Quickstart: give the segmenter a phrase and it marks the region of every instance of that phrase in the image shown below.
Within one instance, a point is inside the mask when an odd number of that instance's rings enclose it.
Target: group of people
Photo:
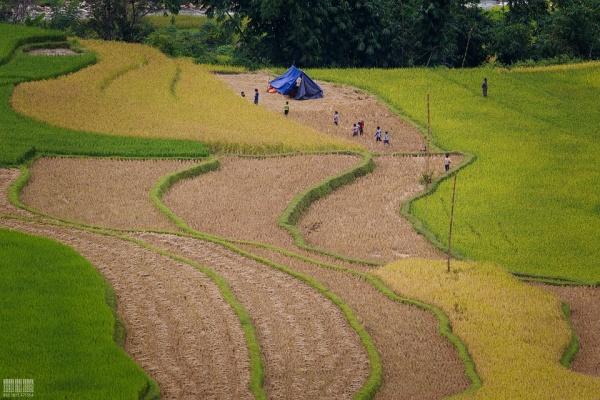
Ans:
[[[390,145],[390,135],[388,131],[383,132],[380,126],[377,126],[374,137],[376,142],[383,142],[384,145]],[[352,129],[352,136],[363,136],[365,128],[365,124],[364,120],[360,120],[353,124]],[[336,126],[339,126],[340,122],[340,115],[338,111],[335,111],[333,117],[333,121]]]

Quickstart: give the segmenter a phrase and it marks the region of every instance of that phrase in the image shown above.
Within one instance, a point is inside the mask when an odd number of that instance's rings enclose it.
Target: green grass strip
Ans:
[[[353,398],[359,400],[368,400],[374,397],[382,383],[382,367],[381,358],[372,339],[351,308],[339,297],[316,279],[285,266],[243,250],[224,239],[195,230],[190,227],[179,217],[168,208],[162,201],[162,196],[176,183],[183,179],[189,178],[219,168],[218,160],[211,160],[186,170],[173,173],[162,178],[150,192],[151,199],[158,209],[183,231],[196,238],[218,244],[225,248],[242,256],[287,274],[303,282],[312,287],[338,307],[351,327],[357,334],[368,355],[370,366],[370,371],[367,380]]]
[[[375,262],[348,257],[313,246],[307,243],[297,225],[303,213],[317,200],[323,198],[338,188],[351,183],[360,177],[369,174],[374,170],[375,166],[370,153],[365,152],[360,154],[363,157],[360,163],[338,175],[328,178],[305,191],[295,196],[277,220],[278,225],[289,233],[292,237],[296,246],[303,249],[328,256],[339,260],[357,264],[376,266],[381,265]]]
[[[409,221],[415,230],[420,234],[426,237],[433,245],[444,253],[448,253],[448,247],[426,226],[427,225],[412,213],[412,209],[413,203],[420,199],[427,197],[433,194],[441,182],[452,177],[457,174],[463,169],[474,162],[476,160],[476,156],[468,153],[455,153],[452,154],[460,154],[464,156],[463,162],[456,168],[447,173],[435,178],[425,191],[418,193],[402,203],[400,210],[400,214]],[[455,258],[463,259],[463,256],[455,251],[451,252]]]
[[[239,241],[238,243],[267,249],[291,258],[295,258],[301,261],[315,265],[319,267],[349,274],[359,278],[367,282],[378,291],[392,301],[402,304],[415,306],[434,315],[438,320],[438,330],[440,334],[449,340],[452,345],[456,348],[460,358],[465,366],[465,373],[472,383],[465,393],[478,389],[481,385],[481,379],[477,373],[475,364],[466,346],[459,337],[454,334],[448,316],[438,307],[412,299],[399,296],[377,277],[371,274],[332,264],[322,262],[278,247],[263,243],[244,241]]]
[[[559,362],[566,368],[571,369],[574,359],[580,348],[579,338],[576,333],[573,326],[571,318],[571,312],[569,304],[562,302],[561,304],[561,308],[571,331],[571,338],[569,343],[566,347]]]

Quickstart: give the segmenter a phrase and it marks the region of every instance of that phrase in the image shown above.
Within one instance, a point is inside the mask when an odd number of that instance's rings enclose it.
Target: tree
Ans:
[[[90,24],[100,37],[106,40],[111,40],[140,41],[145,34],[148,33],[142,23],[142,17],[153,11],[164,9],[165,7],[171,12],[179,12],[180,0],[90,0],[91,10]]]

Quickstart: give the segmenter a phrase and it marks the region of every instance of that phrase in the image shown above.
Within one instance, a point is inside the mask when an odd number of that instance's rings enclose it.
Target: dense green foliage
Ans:
[[[144,43],[158,48],[166,54],[176,57],[193,57],[198,63],[213,64],[223,64],[232,63],[235,53],[235,45],[237,41],[236,35],[230,30],[223,29],[223,27],[213,19],[201,18],[195,17],[197,26],[189,29],[181,29],[176,23],[173,25],[168,25],[153,32],[145,39]]]
[[[20,163],[33,154],[34,149],[39,152],[62,154],[107,155],[142,157],[178,156],[193,157],[205,156],[208,152],[201,144],[191,141],[145,139],[139,138],[111,136],[78,132],[51,126],[15,113],[10,106],[10,97],[15,83],[30,80],[53,77],[80,69],[95,61],[95,56],[89,53],[73,56],[55,57],[33,56],[17,51],[13,54],[14,48],[20,43],[38,40],[47,40],[51,33],[62,40],[64,36],[36,28],[0,24],[0,60],[15,55],[5,64],[0,66],[0,139],[2,146],[0,153],[0,165],[14,165]]]
[[[70,248],[46,239],[6,230],[0,230],[0,270],[2,274],[0,281],[0,319],[2,323],[2,340],[0,344],[0,377],[34,379],[35,398],[54,399],[74,398],[83,399],[139,399],[141,395],[157,389],[155,385],[113,340],[115,320],[107,301],[115,301],[99,273],[83,258]]]
[[[475,66],[497,57],[502,63],[550,58],[573,58],[592,59],[600,57],[600,3],[596,0],[565,0],[551,2],[547,0],[512,0],[503,11],[487,12],[477,6],[478,0],[404,0],[372,0],[350,1],[318,0],[308,3],[298,0],[202,0],[202,4],[208,7],[209,13],[242,31],[243,50],[261,61],[284,65],[295,62],[303,66],[413,66],[418,65]],[[241,24],[245,18],[249,21],[244,30]]]
[[[358,86],[377,94],[399,111],[422,126],[426,124],[425,95],[430,92],[432,100],[432,127],[437,144],[447,149],[465,151],[475,154],[479,159],[459,174],[453,240],[453,248],[473,259],[494,261],[515,272],[574,279],[589,282],[599,282],[600,234],[600,171],[600,142],[599,138],[600,114],[597,100],[600,96],[600,63],[567,66],[515,70],[493,69],[470,69],[458,70],[436,69],[370,70],[312,70],[314,77]],[[447,181],[441,184],[435,193],[413,204],[412,210],[439,239],[446,244],[451,184]],[[490,96],[482,98],[480,84],[485,75],[490,81]]]

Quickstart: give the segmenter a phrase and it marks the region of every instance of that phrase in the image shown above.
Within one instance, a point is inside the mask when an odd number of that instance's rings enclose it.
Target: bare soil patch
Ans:
[[[12,183],[18,178],[21,173],[19,169],[9,168],[0,168],[0,214],[8,214],[20,216],[27,216],[31,214],[15,207],[10,203],[8,195],[9,189]]]
[[[0,225],[32,234],[45,236],[73,247],[96,267],[113,287],[118,298],[118,312],[127,327],[126,352],[159,383],[162,399],[253,399],[248,389],[249,375],[248,355],[239,320],[221,296],[216,286],[205,276],[195,269],[123,240],[72,229],[39,224],[0,219]]]
[[[290,112],[288,117],[330,135],[346,138],[363,145],[371,151],[378,152],[417,152],[423,147],[424,141],[419,131],[412,125],[404,121],[396,115],[384,104],[372,96],[356,88],[319,81],[318,83],[324,91],[324,97],[321,99],[298,101],[276,93],[272,94],[266,92],[269,83],[275,76],[263,73],[229,74],[222,74],[216,75],[228,84],[237,93],[244,91],[248,100],[253,101],[254,88],[258,88],[260,93],[259,104],[277,113],[283,113],[284,102],[289,100]],[[389,146],[384,146],[382,142],[375,142],[374,134],[377,126],[390,133],[391,139]],[[352,124],[360,120],[365,120],[365,130],[363,136],[352,137]],[[337,127],[333,122],[333,116],[336,109],[340,114],[340,123]]]
[[[342,155],[316,155],[314,156],[295,156],[259,159],[230,157],[221,158],[221,169],[178,182],[165,196],[164,200],[166,205],[195,229],[231,238],[257,241],[291,246],[291,239],[287,233],[277,226],[277,219],[295,195],[318,183],[327,177],[347,169],[359,162],[359,157]]]
[[[46,49],[33,49],[26,52],[30,55],[45,56],[66,56],[77,55],[78,53],[68,48],[50,48]]]
[[[247,308],[256,326],[265,362],[265,388],[271,398],[288,399],[350,399],[366,379],[369,365],[366,353],[361,345],[357,334],[351,330],[340,310],[314,289],[291,276],[240,256],[217,245],[189,238],[172,235],[145,233],[136,237],[195,260],[215,270],[227,280],[236,296]]]
[[[34,163],[31,169],[31,179],[21,195],[23,203],[52,216],[93,225],[122,229],[145,229],[150,228],[175,229],[169,220],[156,209],[149,200],[149,193],[154,184],[165,174],[194,165],[192,161],[166,160],[127,160],[92,158],[43,158]]]
[[[464,374],[464,367],[452,345],[438,333],[438,321],[430,314],[415,307],[397,303],[390,300],[364,281],[347,273],[322,268],[267,250],[246,246],[249,251],[261,255],[318,279],[344,300],[357,314],[359,319],[372,337],[382,358],[384,375],[383,384],[375,399],[439,399],[464,390],[468,387],[469,383]]]
[[[572,366],[572,370],[590,375],[600,376],[600,287],[572,286],[560,286],[535,284],[556,294],[561,300],[569,305],[571,309],[571,319],[574,329],[580,340],[580,349],[576,356]]]
[[[388,262],[400,258],[413,257],[438,258],[442,254],[426,238],[415,232],[411,224],[399,215],[400,206],[403,201],[423,190],[423,186],[419,182],[419,178],[424,169],[425,161],[424,157],[401,157],[385,156],[374,159],[376,167],[373,172],[313,203],[301,219],[299,225],[306,240],[313,245],[338,253],[377,262]],[[437,176],[443,172],[443,157],[432,157],[430,163]],[[453,156],[453,165],[458,165],[459,159]]]

